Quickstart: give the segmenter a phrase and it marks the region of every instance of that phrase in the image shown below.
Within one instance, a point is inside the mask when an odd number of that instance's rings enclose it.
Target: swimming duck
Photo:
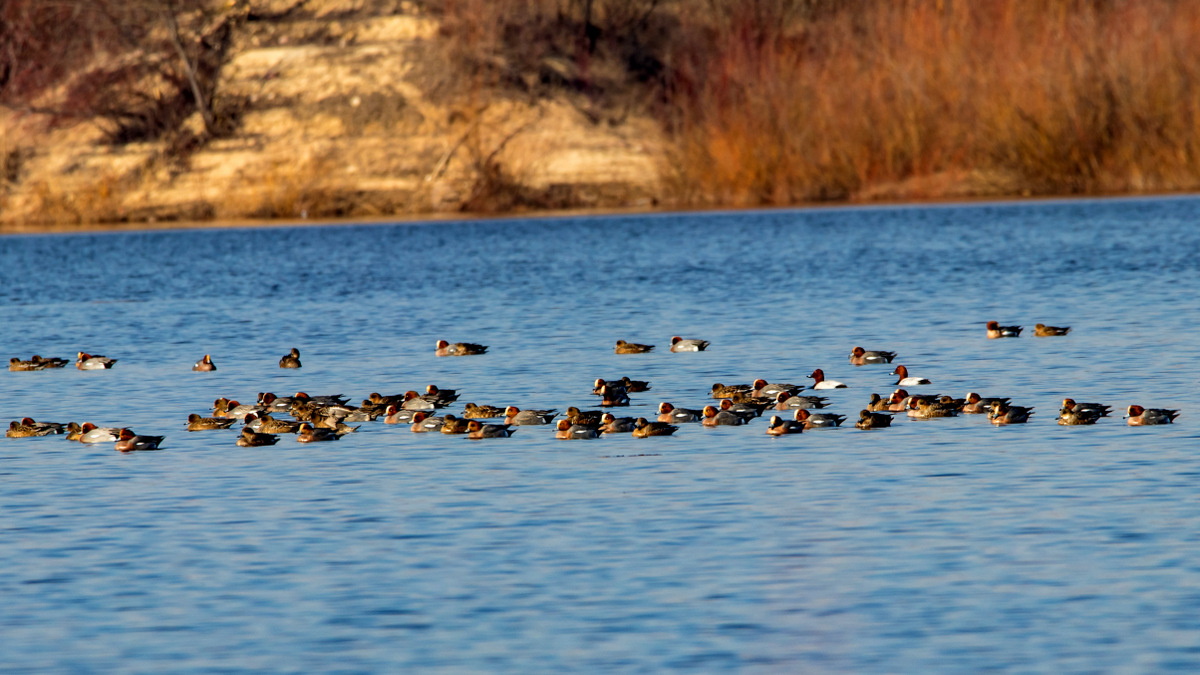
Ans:
[[[30,361],[40,364],[45,368],[61,368],[66,366],[70,362],[66,359],[56,357],[44,358],[36,354],[31,357]]]
[[[193,431],[226,429],[233,425],[236,420],[232,418],[206,417],[193,413],[188,416],[187,431]]]
[[[1131,426],[1153,425],[1168,424],[1173,423],[1179,414],[1179,410],[1155,408],[1145,408],[1139,405],[1130,405],[1127,409],[1127,424]]]
[[[813,389],[832,389],[847,388],[847,385],[839,381],[831,380],[826,380],[822,369],[817,368],[808,377],[814,379]]]
[[[236,400],[227,400],[223,407],[214,410],[214,415],[218,417],[223,417],[237,419],[242,419],[251,413],[259,412],[259,407],[255,404],[241,404]]]
[[[634,425],[633,437],[642,438],[657,436],[669,436],[679,429],[675,425],[663,422],[649,422],[644,418],[639,417],[635,420]]]
[[[288,354],[282,357],[279,362],[279,367],[283,369],[296,369],[302,367],[299,350],[296,348],[292,348]]]
[[[470,420],[459,418],[451,414],[446,414],[444,418],[440,431],[444,434],[464,434],[469,432]]]
[[[1079,403],[1070,398],[1064,398],[1060,412],[1066,412],[1071,411],[1089,415],[1093,414],[1101,417],[1108,416],[1111,411],[1111,406],[1095,403]]]
[[[412,418],[412,424],[410,427],[410,431],[417,433],[434,432],[439,431],[444,420],[440,417],[430,416],[426,411],[417,411]]]
[[[432,401],[444,407],[458,400],[459,396],[455,390],[443,389],[438,388],[435,384],[427,385],[426,392],[422,397]]]
[[[1064,336],[1068,334],[1071,329],[1070,327],[1063,327],[1049,326],[1039,323],[1035,325],[1035,331],[1034,335],[1037,337],[1060,336]]]
[[[734,413],[745,418],[747,422],[752,421],[752,419],[761,415],[766,406],[761,406],[755,403],[746,403],[744,402],[736,403],[731,399],[722,399],[719,406],[720,410]]]
[[[959,414],[959,410],[954,406],[928,400],[924,398],[910,398],[907,416],[916,419],[929,419],[949,417],[954,417]]]
[[[260,433],[254,432],[250,427],[244,427],[235,444],[240,447],[259,447],[275,445],[279,440],[279,436],[271,434]]]
[[[121,429],[117,428],[105,428],[97,427],[94,423],[86,422],[80,428],[80,435],[76,440],[86,444],[105,442],[113,442],[118,440]]]
[[[450,343],[445,340],[438,340],[436,344],[435,356],[441,357],[446,356],[455,356],[478,355],[486,353],[488,347],[480,344],[459,342],[460,343]]]
[[[301,391],[293,395],[293,402],[315,403],[323,406],[344,405],[348,403],[349,398],[342,395],[323,395],[311,396],[305,392]]]
[[[789,396],[797,394],[804,390],[804,386],[782,383],[769,383],[763,379],[756,379],[751,386],[751,390],[746,394],[752,397],[765,398],[770,401],[775,399],[779,393],[787,393]]]
[[[204,372],[216,371],[216,367],[213,363],[209,354],[206,354],[201,360],[195,363],[192,369],[193,371]]]
[[[1006,404],[1010,402],[1010,398],[982,397],[978,394],[974,392],[968,392],[963,406],[961,412],[967,414],[981,414],[989,412],[992,406],[995,401],[1000,401]]]
[[[899,379],[894,384],[902,387],[907,386],[930,385],[931,381],[925,378],[909,376],[906,366],[898,364],[891,374],[897,375]]]
[[[489,438],[505,438],[510,437],[515,430],[511,430],[507,425],[483,424],[474,420],[468,421],[468,432],[467,437],[474,440]]]
[[[261,431],[262,422],[257,413],[250,413],[243,418],[243,429],[247,428],[257,432]]]
[[[499,417],[504,414],[504,409],[498,407],[487,405],[478,405],[472,402],[470,402],[465,405],[463,416],[469,419],[485,419]]]
[[[744,384],[730,385],[726,385],[719,383],[714,383],[711,388],[712,398],[716,399],[727,398],[731,398],[736,392],[749,393],[753,387]]]
[[[867,410],[860,410],[860,418],[855,425],[856,428],[866,430],[890,427],[892,420],[892,416],[886,413],[874,412]]]
[[[258,406],[263,409],[274,412],[286,412],[290,410],[292,404],[295,402],[293,397],[289,396],[285,397],[278,397],[272,392],[259,393],[257,398]]]
[[[12,422],[6,435],[9,437],[38,437],[42,436],[66,433],[66,424],[50,422],[38,422],[30,417],[25,417],[18,421]]]
[[[582,411],[578,408],[573,406],[566,409],[565,418],[573,425],[586,426],[592,428],[599,428],[602,419],[605,412],[596,410],[590,411]]]
[[[601,389],[601,395],[602,399],[600,405],[605,407],[630,406],[630,399],[623,387],[606,384]]]
[[[679,336],[672,336],[670,351],[675,352],[696,352],[703,351],[708,347],[710,343],[704,340],[683,338]]]
[[[1004,338],[1017,338],[1024,327],[1019,326],[1000,326],[997,321],[989,321],[987,324],[987,336],[989,339]]]
[[[635,420],[631,417],[616,417],[610,413],[605,412],[601,420],[601,425],[598,430],[601,433],[629,433],[633,431]]]
[[[795,421],[804,425],[805,429],[824,428],[828,428],[840,426],[845,419],[844,415],[829,413],[812,413],[806,409],[797,409],[795,415]]]
[[[17,357],[11,357],[9,363],[9,370],[17,372],[22,371],[35,371],[42,370],[47,367],[43,364],[35,361],[31,359],[26,361],[21,360]]]
[[[386,409],[384,423],[389,424],[395,424],[404,423],[411,424],[418,411],[405,410],[400,408],[395,404],[391,404]]]
[[[727,425],[732,426],[742,425],[747,423],[746,418],[728,411],[719,411],[715,406],[706,406],[702,412],[703,416],[701,420],[701,424],[708,427],[723,426]]]
[[[998,425],[1026,423],[1028,419],[1034,412],[1033,407],[1027,407],[1011,405],[1000,401],[993,402],[992,411],[989,415],[989,419],[993,424]]]
[[[633,380],[627,376],[621,378],[619,383],[624,387],[627,392],[633,393],[637,393],[649,391],[651,387],[648,381]]]
[[[857,346],[853,348],[849,357],[851,365],[858,366],[882,363],[891,363],[897,354],[895,352],[879,350],[865,350],[861,347]]]
[[[549,424],[557,414],[557,410],[522,410],[514,406],[508,406],[505,410],[505,423],[513,425],[540,425]]]
[[[372,392],[365,401],[373,405],[382,405],[385,409],[389,405],[402,405],[404,398],[404,394],[390,395],[382,395],[377,392]]]
[[[316,428],[307,423],[302,423],[296,437],[296,441],[302,443],[333,441],[339,439],[340,435],[333,430],[324,428]]]
[[[93,355],[82,352],[78,352],[76,367],[81,370],[94,370],[111,369],[113,365],[117,362],[117,359],[113,359],[100,355]]]
[[[629,343],[623,340],[617,340],[615,348],[615,354],[627,354],[646,353],[653,350],[655,346],[635,343]]]
[[[415,391],[411,390],[405,393],[403,402],[401,408],[408,410],[416,410],[431,411],[442,406],[438,405],[434,400],[421,396]]]
[[[659,403],[657,421],[676,424],[681,423],[698,422],[703,416],[703,412],[699,410],[674,407],[671,403],[663,401]]]
[[[598,430],[588,427],[577,425],[572,425],[567,419],[561,419],[557,423],[555,438],[564,440],[577,439],[594,439],[599,437]]]
[[[268,413],[263,413],[257,416],[260,422],[259,433],[281,434],[288,433],[298,433],[302,427],[301,423],[284,420],[276,420]]]
[[[786,410],[800,408],[815,409],[819,409],[827,407],[828,397],[809,395],[790,395],[786,392],[781,392],[776,396],[774,409],[779,410]]]
[[[776,436],[781,435],[802,433],[805,427],[803,423],[793,421],[784,419],[778,416],[772,416],[769,421],[769,425],[766,431],[767,434]]]
[[[868,402],[867,410],[871,412],[882,411],[888,410],[889,399],[884,399],[877,393],[872,393]]]
[[[127,428],[122,428],[114,445],[114,449],[121,452],[147,451],[160,449],[160,445],[165,437],[161,436],[137,435],[131,430]]]
[[[1061,412],[1056,423],[1060,425],[1091,425],[1096,423],[1102,416],[1093,410],[1083,410],[1069,409],[1065,407],[1059,411]]]
[[[69,422],[66,428],[66,440],[71,441],[78,441],[82,434],[81,426],[75,422]]]

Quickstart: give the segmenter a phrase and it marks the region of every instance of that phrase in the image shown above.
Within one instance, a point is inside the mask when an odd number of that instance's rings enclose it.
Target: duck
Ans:
[[[627,392],[634,393],[639,393],[649,391],[651,388],[649,381],[633,380],[627,376],[623,376],[619,382],[624,387]]]
[[[605,412],[601,419],[601,425],[598,430],[601,433],[631,433],[634,429],[635,419],[631,417],[616,417],[611,413]]]
[[[711,390],[711,394],[713,399],[730,398],[736,393],[740,392],[748,394],[752,388],[749,384],[726,385],[719,383],[713,383]]]
[[[36,437],[66,433],[67,424],[50,422],[39,422],[30,417],[25,417],[18,421],[11,422],[7,435],[9,437]]]
[[[337,432],[331,429],[321,428],[316,428],[307,423],[302,423],[296,436],[296,441],[302,443],[321,442],[338,440],[340,436]]]
[[[388,395],[383,395],[373,391],[364,401],[364,405],[368,404],[386,407],[394,404],[398,406],[402,404],[404,399],[404,394]]]
[[[869,400],[867,408],[868,412],[875,412],[888,410],[889,399],[883,399],[879,393],[872,393]]]
[[[719,410],[733,413],[745,418],[748,422],[761,415],[766,406],[761,406],[755,403],[744,403],[746,402],[735,403],[733,399],[722,399],[719,406]]]
[[[987,336],[989,339],[1004,338],[1015,338],[1019,336],[1023,328],[1022,326],[1000,326],[997,321],[987,321]]]
[[[1067,426],[1072,425],[1093,425],[1103,416],[1092,410],[1086,410],[1069,409],[1065,407],[1061,411],[1056,424]]]
[[[394,404],[390,404],[385,411],[385,415],[384,424],[397,424],[402,423],[411,424],[414,420],[415,416],[422,412],[403,409]]]
[[[255,432],[249,427],[244,427],[235,444],[240,447],[259,447],[275,445],[279,440],[279,436],[273,434],[259,433]]]
[[[160,444],[164,440],[165,436],[138,435],[128,428],[122,428],[114,445],[114,449],[121,452],[146,451],[156,450],[160,449]]]
[[[999,401],[993,402],[992,411],[989,415],[989,419],[993,424],[998,425],[1025,423],[1034,412],[1033,407],[1028,407],[1012,405]]]
[[[414,410],[431,411],[443,406],[436,403],[436,399],[432,400],[426,397],[420,395],[415,391],[411,390],[405,393],[403,402],[400,407],[407,410]]]
[[[223,409],[219,408],[213,411],[215,416],[237,419],[242,419],[252,413],[260,412],[260,408],[255,404],[241,404],[236,400],[229,400],[225,402]]]
[[[883,363],[891,363],[897,354],[896,352],[880,350],[864,350],[860,345],[853,348],[849,357],[851,365],[858,366]]]
[[[423,411],[418,411],[413,415],[410,430],[415,433],[438,432],[444,420],[440,417],[429,416],[427,412]]]
[[[876,429],[890,427],[892,420],[892,416],[885,413],[875,412],[865,409],[860,411],[860,418],[855,424],[855,428],[866,430]]]
[[[258,404],[262,409],[275,412],[285,412],[290,410],[291,406],[295,401],[292,396],[280,397],[271,392],[259,393],[257,398]]]
[[[643,438],[657,436],[670,436],[678,430],[678,426],[671,424],[657,421],[653,422],[648,422],[644,417],[638,417],[634,423],[634,429],[632,433],[632,437]]]
[[[1072,411],[1084,414],[1093,414],[1100,417],[1108,416],[1111,412],[1111,406],[1095,403],[1081,403],[1069,398],[1064,398],[1060,411],[1065,412]]]
[[[812,388],[818,390],[847,388],[847,385],[839,381],[831,380],[826,380],[822,369],[818,368],[813,371],[808,377],[815,379]]]
[[[784,411],[796,408],[810,408],[810,410],[819,410],[827,405],[828,396],[803,396],[798,394],[788,395],[787,392],[780,392],[775,398],[774,410]],[[879,394],[872,394],[877,398]]]
[[[435,385],[431,384],[426,386],[426,393],[422,397],[432,401],[444,407],[457,401],[459,396],[455,390],[441,389]]]
[[[659,403],[657,421],[661,422],[678,424],[683,423],[698,422],[703,416],[703,411],[694,409],[677,408],[670,403],[665,401]]]
[[[573,406],[566,409],[565,418],[573,425],[586,426],[599,429],[604,414],[607,414],[603,411],[582,411],[578,408]]]
[[[1001,398],[995,397],[982,397],[977,393],[968,391],[961,412],[967,414],[983,414],[989,412],[994,402],[999,401],[1008,404],[1011,398],[1005,397]]]
[[[650,345],[634,343],[629,343],[623,340],[616,340],[615,351],[616,354],[625,354],[648,353],[654,349],[654,345]]]
[[[774,401],[779,393],[786,393],[790,395],[794,395],[800,393],[806,387],[784,383],[769,383],[763,379],[756,379],[751,386],[751,390],[746,394],[752,397],[759,397]]]
[[[45,369],[46,365],[35,361],[31,359],[23,361],[17,357],[11,357],[9,363],[9,371],[19,372],[24,371],[36,371]]]
[[[457,417],[451,414],[444,415],[443,423],[440,429],[441,433],[449,435],[454,434],[466,434],[469,430],[470,420]]]
[[[348,403],[349,398],[340,394],[334,395],[322,395],[312,396],[300,390],[293,395],[293,402],[315,403],[323,406],[344,405]]]
[[[282,357],[279,361],[279,367],[282,369],[297,369],[302,367],[299,350],[296,348],[292,348],[288,354]]]
[[[718,410],[715,406],[710,406],[703,408],[703,416],[701,420],[701,424],[707,427],[743,425],[747,423],[746,417],[727,411]]]
[[[1070,332],[1071,328],[1067,327],[1048,326],[1041,323],[1035,324],[1035,331],[1034,335],[1037,337],[1064,336]]]
[[[840,426],[845,419],[844,415],[829,413],[812,413],[806,409],[797,409],[795,415],[795,421],[804,425],[805,429],[824,428],[828,428]]]
[[[605,384],[601,389],[601,400],[600,405],[605,407],[630,406],[630,399],[623,387],[616,386]]]
[[[468,421],[468,429],[467,438],[475,440],[490,438],[506,438],[511,436],[516,431],[509,428],[508,425],[486,424],[482,424],[475,420]]]
[[[1157,408],[1145,408],[1139,405],[1130,405],[1127,409],[1126,419],[1129,426],[1135,426],[1169,424],[1173,423],[1180,413],[1180,410]]]
[[[77,356],[76,367],[81,370],[96,370],[111,369],[118,360],[101,355],[93,355],[80,351]]]
[[[106,442],[115,442],[119,437],[121,430],[120,428],[109,428],[97,427],[94,423],[86,422],[80,428],[80,432],[77,439],[79,442],[88,444]]]
[[[505,413],[503,408],[487,405],[478,405],[472,402],[467,402],[464,409],[463,417],[470,419],[488,419],[502,416]]]
[[[31,357],[30,361],[37,364],[41,364],[45,368],[61,368],[66,366],[70,362],[66,359],[55,357],[44,358],[39,355],[35,354]]]
[[[771,416],[766,433],[773,436],[802,433],[805,427],[803,423],[796,422],[791,420],[786,420],[778,416]]]
[[[893,384],[901,387],[912,386],[927,385],[932,384],[929,379],[913,376],[909,376],[906,366],[898,364],[891,374],[897,375],[899,379]]]
[[[212,417],[203,417],[199,414],[193,413],[188,416],[187,431],[195,431],[225,429],[233,425],[236,420],[232,418]]]
[[[284,420],[276,420],[268,413],[263,413],[257,416],[260,422],[258,430],[261,433],[279,434],[290,433],[298,433],[302,427],[301,423]],[[250,416],[247,414],[246,419],[248,420]]]
[[[540,425],[549,424],[557,414],[557,410],[522,410],[514,406],[508,406],[505,410],[505,423],[513,425]]]
[[[203,372],[208,372],[215,371],[217,367],[213,363],[210,354],[205,354],[203,358],[195,363],[192,368],[192,371]]]
[[[697,339],[685,338],[678,336],[671,337],[671,343],[670,352],[698,352],[703,351],[710,345],[709,341]]]
[[[66,428],[66,440],[71,441],[78,441],[82,434],[81,427],[77,422],[69,422]]]
[[[599,437],[599,433],[597,429],[578,425],[572,425],[569,420],[563,419],[557,422],[555,438],[564,440],[579,439],[594,439]]]
[[[463,342],[453,343],[439,339],[436,343],[436,347],[435,356],[441,357],[450,356],[482,355],[486,353],[488,346],[474,343],[467,343]]]
[[[929,400],[925,398],[916,398],[914,397],[909,399],[907,416],[916,419],[929,419],[951,417],[958,417],[959,411],[955,406]]]

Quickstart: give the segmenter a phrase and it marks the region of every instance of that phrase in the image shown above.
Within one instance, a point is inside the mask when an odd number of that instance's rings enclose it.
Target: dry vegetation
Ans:
[[[445,0],[448,26],[478,78],[483,73],[532,89],[529,84],[569,86],[610,107],[638,94],[658,111],[673,141],[674,198],[690,204],[718,205],[786,204],[814,200],[997,194],[1062,194],[1195,190],[1200,181],[1200,3],[1163,0],[861,0],[845,2],[790,0],[573,0]],[[551,69],[555,59],[573,64],[570,69]]]
[[[54,129],[89,120],[108,149],[54,164],[35,146],[0,138],[0,221],[7,200],[21,199],[28,220],[59,223],[174,218],[383,215],[458,208],[477,212],[650,203],[704,206],[782,205],[813,201],[1183,191],[1200,188],[1200,3],[1177,0],[423,0],[8,0],[0,8],[0,109],[44,120]],[[165,208],[152,197],[173,189],[179,202]],[[434,21],[436,37],[428,43],[420,27]],[[77,133],[60,144],[77,150]],[[381,78],[389,66],[405,73]]]

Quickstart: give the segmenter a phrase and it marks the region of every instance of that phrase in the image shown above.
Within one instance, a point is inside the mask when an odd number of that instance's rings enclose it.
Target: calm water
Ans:
[[[0,237],[1,356],[104,354],[121,360],[112,371],[0,373],[2,418],[90,421],[168,436],[161,452],[126,455],[57,438],[0,439],[0,670],[7,672],[909,672],[1196,672],[1200,667],[1200,415],[1196,384],[1200,379],[1200,200],[1172,199],[390,225]],[[890,368],[847,366],[854,345],[900,352],[898,360],[948,394],[1005,395],[1038,411],[1030,425],[996,429],[980,416],[930,421],[897,420],[895,428],[868,433],[849,428],[771,439],[763,419],[742,428],[683,427],[673,438],[557,442],[548,428],[522,428],[512,439],[477,442],[372,422],[335,444],[237,448],[234,431],[186,433],[183,420],[221,396],[253,401],[256,392],[395,393],[433,383],[465,392],[461,401],[539,408],[589,407],[591,380],[627,375],[653,382],[627,414],[649,415],[660,400],[699,408],[713,382],[801,381],[816,366],[852,388],[831,393],[834,411],[854,417],[872,392],[891,392]],[[1053,416],[1063,396],[1113,405],[1114,415],[1094,427],[1057,427]],[[982,322],[1073,325],[1066,339],[985,340]],[[1128,429],[1119,417],[1130,403],[1183,409],[1175,427]],[[484,357],[438,360],[432,353],[437,338],[490,344]],[[665,349],[672,334],[710,339],[708,353],[672,354]],[[660,345],[644,357],[612,354],[617,338]],[[275,364],[294,345],[301,350],[304,369],[284,372]],[[189,372],[204,353],[212,353],[217,373]]]

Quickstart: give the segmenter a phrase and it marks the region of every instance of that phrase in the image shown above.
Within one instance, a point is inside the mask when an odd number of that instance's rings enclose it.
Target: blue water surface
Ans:
[[[0,238],[0,339],[4,358],[95,353],[120,359],[113,370],[0,373],[1,418],[91,422],[167,437],[160,452],[127,454],[52,437],[0,440],[0,670],[7,672],[483,672],[487,673],[642,672],[1195,672],[1200,669],[1200,409],[1196,405],[1200,366],[1200,199],[1175,198],[572,218],[11,236]],[[477,403],[538,408],[595,407],[592,380],[628,376],[653,383],[624,414],[652,417],[659,400],[700,408],[714,382],[806,382],[815,367],[850,387],[829,393],[832,411],[850,416],[847,428],[768,438],[764,418],[737,429],[686,425],[670,438],[556,441],[549,427],[523,427],[510,439],[479,442],[370,421],[337,443],[236,448],[237,430],[186,433],[184,420],[222,396],[252,402],[260,391],[391,395],[435,383]],[[995,428],[981,416],[925,421],[898,418],[892,429],[864,433],[849,426],[872,392],[891,393],[890,367],[847,365],[853,346],[897,351],[912,373],[934,380],[927,393],[1002,395],[1037,410],[1029,425]],[[1058,404],[1066,396],[1113,405],[1114,415],[1089,428],[1054,425]],[[1131,403],[1183,411],[1172,427],[1129,428],[1120,416]],[[435,358],[433,344],[440,339],[488,344],[484,357]],[[675,355],[667,350],[672,334],[711,340],[707,352]],[[1020,339],[986,340],[984,321],[1027,326]],[[659,345],[648,355],[614,355],[616,339]],[[1066,338],[1032,338],[1036,322],[1074,327]],[[305,367],[281,371],[276,361],[295,346]],[[219,370],[194,374],[189,367],[208,352]]]

